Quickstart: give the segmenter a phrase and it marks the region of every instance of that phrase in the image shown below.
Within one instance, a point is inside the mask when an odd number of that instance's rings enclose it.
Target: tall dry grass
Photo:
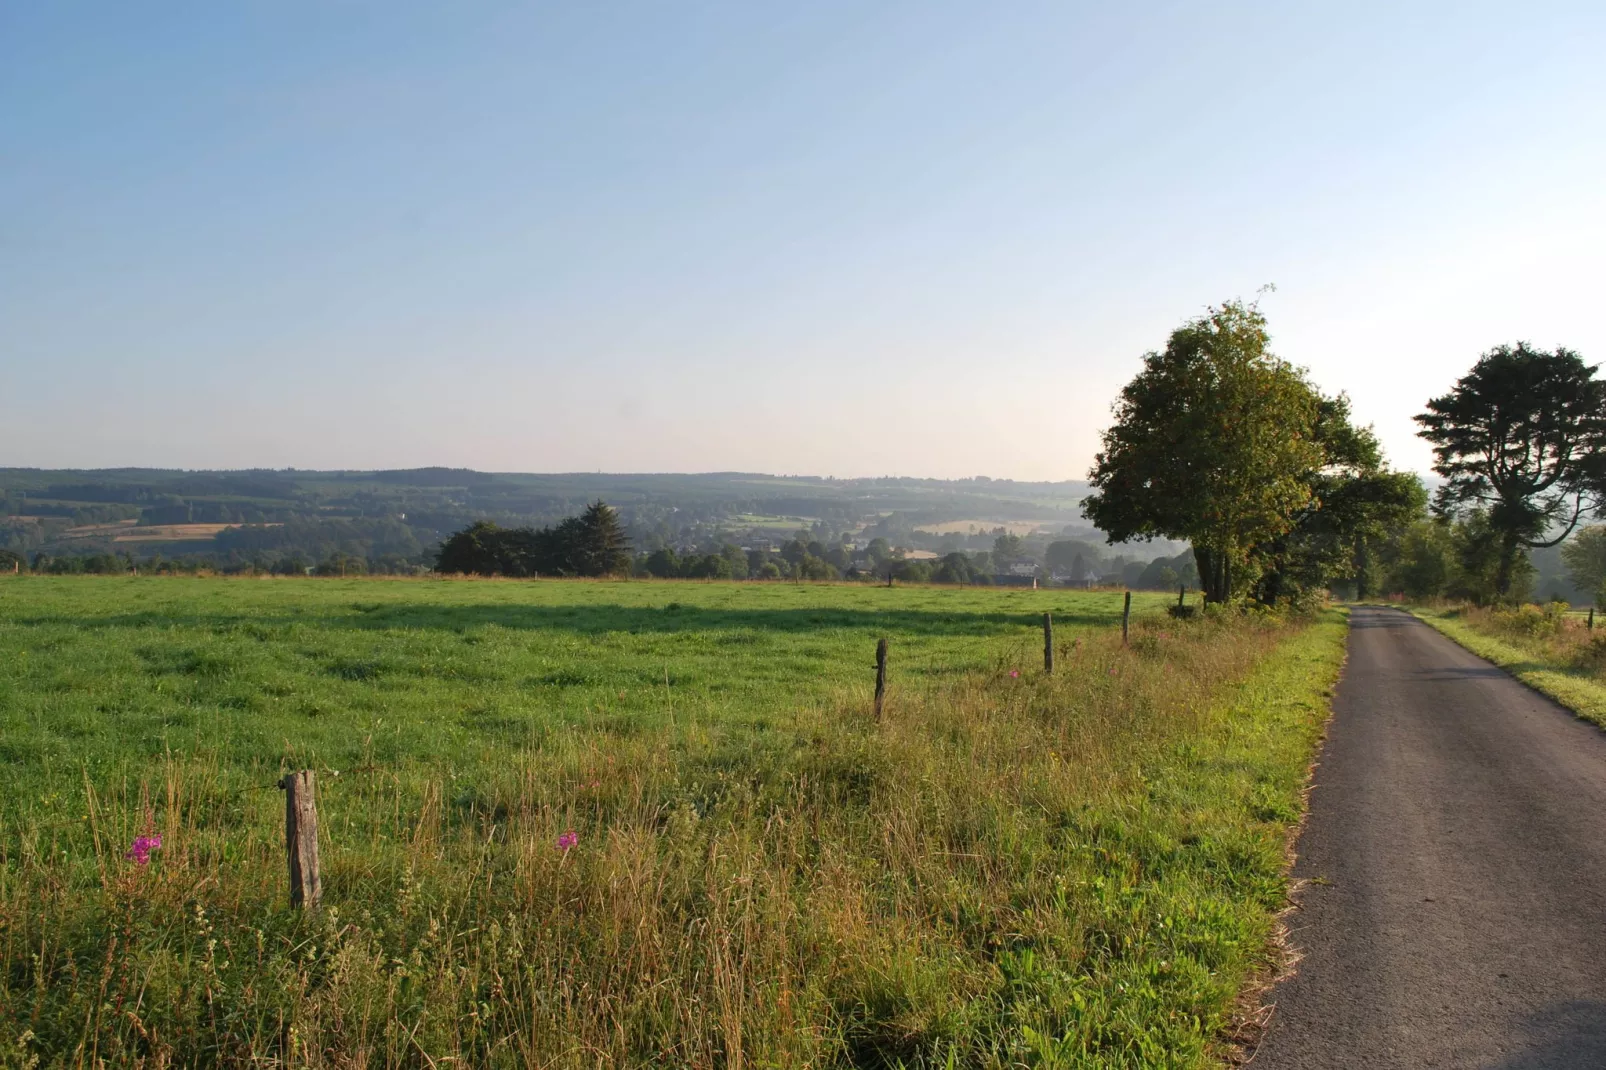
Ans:
[[[998,667],[920,692],[896,692],[881,723],[869,718],[865,693],[799,707],[791,724],[736,750],[714,724],[682,723],[627,733],[573,729],[470,779],[447,767],[320,770],[325,908],[307,916],[286,909],[282,802],[265,767],[258,788],[240,792],[207,753],[174,754],[144,775],[105,782],[84,771],[81,825],[0,818],[0,1061],[9,1066],[512,1067],[919,1065],[1193,1065],[1211,1048],[1241,974],[1253,963],[1277,883],[1281,828],[1295,815],[1301,757],[1263,768],[1230,750],[1221,700],[1292,633],[1284,622],[1141,623],[1127,649],[1113,635],[1066,645],[1055,678]],[[124,859],[129,842],[146,832],[163,837],[148,866]]]
[[[1551,666],[1591,676],[1606,684],[1606,617],[1598,621],[1595,629],[1588,628],[1588,618],[1570,610],[1566,603],[1557,602],[1542,606],[1529,604],[1512,607],[1459,606],[1453,612],[1454,617],[1475,630],[1516,645]]]

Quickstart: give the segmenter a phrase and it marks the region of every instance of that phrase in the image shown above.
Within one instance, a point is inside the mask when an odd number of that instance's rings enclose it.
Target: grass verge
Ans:
[[[1553,615],[1548,621],[1544,613],[1535,609],[1501,610],[1462,606],[1416,607],[1406,607],[1408,611],[1471,652],[1503,668],[1524,683],[1599,726],[1606,727],[1606,682],[1602,670],[1606,648],[1606,631],[1589,633],[1572,617]]]
[[[1342,613],[1302,621],[1139,618],[1125,647],[1107,615],[1063,636],[1055,677],[1032,670],[1031,623],[1006,600],[882,602],[833,613],[849,592],[752,593],[738,587],[372,586],[350,607],[344,586],[88,586],[38,590],[55,603],[8,606],[6,709],[34,743],[0,752],[0,1063],[45,1066],[891,1066],[1198,1067],[1224,1054],[1243,983],[1263,967],[1286,888],[1285,851],[1344,650]],[[287,760],[319,767],[326,909],[309,917],[285,908],[281,796],[267,787]],[[879,724],[867,716],[864,687],[819,685],[812,648],[867,654],[861,638],[898,624],[932,631],[928,672],[902,685]],[[649,688],[675,650],[694,658],[705,687]],[[163,724],[182,745],[153,750],[144,731],[117,732],[125,711],[132,725]],[[162,836],[147,865],[124,853],[138,835]],[[944,643],[970,650],[963,672],[943,672]],[[150,602],[138,611],[105,612],[121,589]],[[537,612],[518,599],[568,600]]]

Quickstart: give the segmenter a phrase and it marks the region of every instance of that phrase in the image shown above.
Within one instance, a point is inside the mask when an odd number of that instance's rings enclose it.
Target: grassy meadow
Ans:
[[[1343,617],[1170,620],[1162,596],[1136,596],[1132,644],[1119,643],[1119,593],[676,582],[352,581],[19,576],[0,583],[0,1066],[522,1067],[527,1066],[1200,1066],[1228,1050],[1240,987],[1265,961],[1275,913],[1283,903],[1285,846],[1343,650]],[[310,915],[287,908],[280,774],[289,768],[317,769],[325,907]],[[874,642],[891,640],[891,692],[880,723],[869,714]],[[1055,613],[1059,670],[1042,675],[1040,617]],[[162,838],[144,866],[125,856],[137,836]]]

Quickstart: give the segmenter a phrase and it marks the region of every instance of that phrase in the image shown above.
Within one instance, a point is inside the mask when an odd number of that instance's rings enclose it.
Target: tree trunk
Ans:
[[[1355,592],[1356,600],[1362,602],[1367,601],[1373,594],[1370,584],[1371,576],[1371,559],[1370,546],[1367,540],[1363,538],[1357,541],[1357,548],[1354,560],[1355,574]]]
[[[1510,597],[1517,556],[1521,550],[1521,541],[1516,531],[1508,529],[1501,534],[1500,555],[1496,580],[1497,595],[1500,601],[1507,601]]]
[[[1230,575],[1227,567],[1226,554],[1215,548],[1205,546],[1195,543],[1193,550],[1203,592],[1207,603],[1225,603],[1230,595],[1229,581]]]

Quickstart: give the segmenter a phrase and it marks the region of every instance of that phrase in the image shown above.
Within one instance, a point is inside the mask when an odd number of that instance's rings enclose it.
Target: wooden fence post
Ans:
[[[1122,621],[1122,635],[1123,645],[1126,645],[1128,641],[1130,614],[1131,614],[1131,593],[1129,589],[1125,594]]]
[[[1044,662],[1045,674],[1052,674],[1054,670],[1054,651],[1052,618],[1050,612],[1044,612],[1043,617],[1044,647]]]
[[[876,652],[876,676],[874,698],[874,713],[877,720],[881,719],[884,701],[886,678],[886,670],[888,650],[888,641],[884,637],[878,641]]]
[[[321,878],[319,865],[314,773],[310,769],[286,774],[279,787],[286,792],[286,837],[291,905],[296,908],[316,909],[321,899]]]
[[[1179,585],[1179,591],[1178,608],[1181,609],[1185,606],[1186,588],[1186,583]]]
[[[1595,608],[1592,604],[1589,611],[1588,622],[1587,626],[1589,631],[1593,631],[1593,625],[1595,614]]]

